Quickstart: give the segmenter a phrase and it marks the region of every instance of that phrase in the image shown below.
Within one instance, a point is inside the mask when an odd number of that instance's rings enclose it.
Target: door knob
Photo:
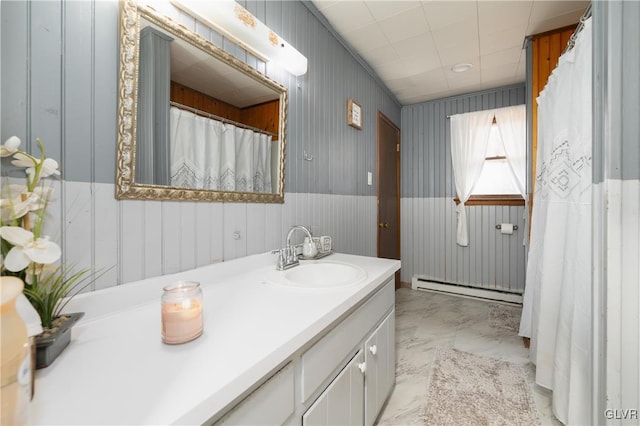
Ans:
[[[382,222],[378,224],[379,228],[388,228],[388,223],[384,222],[383,224]]]

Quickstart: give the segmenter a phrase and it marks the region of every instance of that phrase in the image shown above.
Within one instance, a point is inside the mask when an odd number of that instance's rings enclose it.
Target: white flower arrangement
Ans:
[[[11,162],[14,166],[25,168],[26,180],[25,185],[3,183],[0,201],[0,228],[1,246],[0,269],[2,275],[16,276],[25,281],[25,294],[40,316],[43,327],[49,328],[54,318],[58,316],[65,304],[62,299],[67,297],[67,301],[89,284],[79,287],[80,283],[90,278],[84,276],[90,267],[74,274],[57,263],[61,256],[61,250],[58,244],[50,240],[48,236],[42,235],[46,207],[53,190],[50,184],[45,184],[43,178],[60,175],[58,164],[54,159],[46,158],[44,146],[40,139],[36,139],[41,155],[37,158],[19,149],[21,141],[18,137],[12,136],[0,148],[0,157],[14,156]]]

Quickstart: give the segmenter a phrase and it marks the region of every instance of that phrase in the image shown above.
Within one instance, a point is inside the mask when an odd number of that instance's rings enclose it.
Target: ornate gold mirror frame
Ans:
[[[118,135],[116,159],[116,199],[158,200],[219,201],[269,203],[284,203],[284,186],[286,133],[287,89],[223,50],[204,38],[149,8],[138,4],[135,0],[121,0],[119,15],[119,41],[120,45],[118,101]],[[167,31],[176,37],[183,39],[238,71],[252,78],[279,93],[279,121],[278,125],[279,145],[279,159],[276,192],[270,193],[232,192],[135,183],[137,114],[138,98],[138,67],[141,17]]]

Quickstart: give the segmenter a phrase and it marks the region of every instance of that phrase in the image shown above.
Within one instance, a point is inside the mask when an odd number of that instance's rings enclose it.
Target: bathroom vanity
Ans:
[[[400,267],[400,261],[340,254],[335,254],[319,261],[305,261],[288,271],[275,271],[275,255],[260,254],[167,276],[150,279],[78,296],[66,307],[69,312],[84,311],[86,316],[73,330],[72,343],[51,366],[37,372],[31,419],[33,424],[279,424],[325,425],[337,424],[373,424],[395,382],[394,315],[394,274]],[[179,280],[199,281],[202,289],[204,332],[197,340],[181,345],[162,344],[160,300],[163,286]]]

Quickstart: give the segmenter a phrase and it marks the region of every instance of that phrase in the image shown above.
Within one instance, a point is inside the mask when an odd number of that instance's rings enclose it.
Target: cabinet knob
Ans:
[[[370,351],[372,355],[376,355],[377,351],[377,345],[373,345],[369,347],[369,351]]]
[[[387,227],[389,226],[387,222],[383,223],[382,222],[378,224],[379,228],[389,228]]]
[[[358,369],[364,374],[366,371],[366,363],[364,362],[357,364]]]

